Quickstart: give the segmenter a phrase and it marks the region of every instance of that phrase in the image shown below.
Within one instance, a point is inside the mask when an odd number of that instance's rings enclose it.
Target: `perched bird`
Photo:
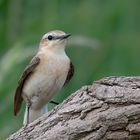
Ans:
[[[26,109],[24,117],[24,122],[22,124],[27,125],[36,119],[44,114],[44,107],[65,84],[69,82],[69,81],[73,75],[74,71],[74,68],[72,63],[69,58],[66,54],[65,51],[65,47],[67,42],[67,38],[71,35],[67,34],[62,31],[58,30],[54,30],[47,33],[42,37],[37,54],[35,55],[27,67],[26,67],[21,76],[16,89],[14,100],[14,115],[17,115],[21,107],[21,106],[23,99],[26,103]]]

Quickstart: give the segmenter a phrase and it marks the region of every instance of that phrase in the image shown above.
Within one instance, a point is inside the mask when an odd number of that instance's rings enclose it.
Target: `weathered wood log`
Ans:
[[[67,98],[64,102],[57,106],[50,112],[46,114],[29,125],[25,128],[21,128],[20,130],[9,137],[8,140],[33,140],[31,139],[38,140],[131,140],[140,140],[140,77],[108,77],[95,82],[94,84],[89,86],[85,86],[80,89]]]

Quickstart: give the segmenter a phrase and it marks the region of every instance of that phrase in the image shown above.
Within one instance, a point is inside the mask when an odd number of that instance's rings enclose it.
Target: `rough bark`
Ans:
[[[139,140],[140,138],[140,77],[108,77],[95,82],[94,84],[89,86],[85,86],[80,89],[67,98],[65,101],[56,107],[50,112],[46,114],[37,120],[35,121],[25,128],[21,128],[20,130],[9,137],[8,140],[33,140],[31,139],[38,140]]]

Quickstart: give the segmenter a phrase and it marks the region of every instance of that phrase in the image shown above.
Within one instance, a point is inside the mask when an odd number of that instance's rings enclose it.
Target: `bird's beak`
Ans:
[[[69,34],[62,35],[57,37],[54,38],[56,39],[60,39],[61,40],[66,39],[71,36],[70,32]]]
[[[62,35],[61,38],[61,39],[65,39],[71,36],[70,32],[69,34]]]

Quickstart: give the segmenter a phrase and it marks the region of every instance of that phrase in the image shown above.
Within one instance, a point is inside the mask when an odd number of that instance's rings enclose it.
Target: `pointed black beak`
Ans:
[[[60,39],[61,40],[66,39],[71,36],[70,32],[69,34],[62,35],[60,36],[54,37],[54,39]]]
[[[70,32],[69,34],[62,35],[61,38],[61,39],[65,39],[71,36]]]

